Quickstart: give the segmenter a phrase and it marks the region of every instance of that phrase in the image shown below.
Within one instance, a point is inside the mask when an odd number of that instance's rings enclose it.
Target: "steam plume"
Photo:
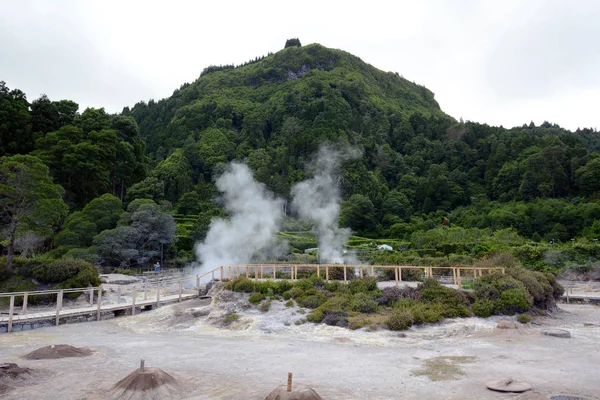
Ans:
[[[298,214],[302,218],[310,219],[316,222],[316,228],[318,236],[319,257],[321,263],[344,263],[343,246],[350,235],[350,230],[345,228],[339,228],[338,224],[341,196],[337,176],[340,166],[343,161],[359,157],[359,152],[355,149],[336,149],[328,145],[320,148],[316,159],[313,165],[315,173],[313,178],[296,184],[292,189],[292,207]]]
[[[237,265],[249,263],[254,253],[269,245],[272,241],[283,216],[283,200],[275,198],[273,194],[266,189],[264,185],[255,181],[251,171],[245,164],[231,163],[226,171],[216,182],[217,188],[222,192],[225,203],[225,208],[232,216],[227,220],[219,218],[212,219],[206,239],[195,247],[196,255],[201,264],[201,269],[212,269],[222,265]]]

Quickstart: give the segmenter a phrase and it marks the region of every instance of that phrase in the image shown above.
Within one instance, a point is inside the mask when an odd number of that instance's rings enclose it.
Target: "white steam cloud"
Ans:
[[[201,264],[200,270],[207,271],[220,266],[247,264],[251,261],[254,254],[272,243],[283,216],[283,200],[277,198],[266,189],[265,185],[255,181],[252,172],[245,164],[231,163],[225,173],[218,178],[216,182],[217,188],[222,192],[225,203],[225,208],[232,216],[227,220],[219,218],[212,219],[206,239],[195,247],[196,255]]]
[[[350,235],[350,230],[346,228],[339,228],[338,221],[340,213],[340,202],[341,198],[339,185],[337,181],[337,177],[340,166],[343,161],[355,158],[361,154],[355,149],[337,149],[330,146],[322,146],[313,165],[315,173],[313,178],[296,184],[292,189],[292,208],[302,218],[313,220],[316,224],[316,228],[318,236],[319,258],[321,263],[344,263],[343,246]]]

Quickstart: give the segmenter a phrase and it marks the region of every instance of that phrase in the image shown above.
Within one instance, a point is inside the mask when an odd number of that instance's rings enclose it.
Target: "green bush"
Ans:
[[[291,298],[297,299],[305,294],[305,291],[302,289],[298,287],[295,286],[287,292]]]
[[[489,317],[489,316],[493,315],[495,307],[495,303],[486,299],[480,299],[482,300],[477,300],[473,303],[472,308],[473,313],[478,317],[485,318]]]
[[[285,304],[285,306],[289,308],[290,307],[294,307],[295,304],[293,300],[288,300]]]
[[[93,286],[100,286],[100,281],[98,271],[93,265],[84,260],[72,259],[59,259],[47,265],[39,265],[32,271],[33,277],[39,281],[46,283],[62,283],[61,288],[71,288]]]
[[[310,322],[317,323],[319,323],[323,321],[324,315],[323,311],[319,309],[314,309],[311,313],[307,315],[306,320]]]
[[[300,306],[305,308],[316,309],[327,301],[327,298],[323,295],[319,293],[310,295],[306,295],[298,298],[296,300]]]
[[[364,293],[358,293],[353,296],[349,306],[350,310],[362,313],[368,314],[372,313],[377,312],[378,306],[377,302],[372,299],[368,294]]]
[[[523,324],[526,324],[532,321],[532,317],[530,315],[526,314],[522,314],[517,317],[517,321]]]
[[[259,304],[261,301],[265,299],[265,297],[262,293],[258,292],[254,292],[256,293],[251,294],[248,299],[249,302],[255,305]]]
[[[234,289],[233,290],[237,292],[249,293],[254,291],[255,284],[254,283],[251,279],[243,277],[239,278],[237,278],[232,281]]]
[[[499,300],[496,304],[495,312],[499,314],[504,314],[513,315],[516,313],[521,313],[530,310],[533,302],[531,297],[525,290],[517,289],[510,289],[502,292]]]
[[[429,278],[425,280],[419,287],[421,294],[421,300],[428,302],[435,302],[443,304],[450,307],[465,307],[468,303],[466,298],[462,293],[442,285],[437,280]]]
[[[372,277],[365,277],[367,278],[353,280],[348,283],[348,287],[351,293],[355,294],[358,293],[365,293],[377,290],[377,282],[376,278]]]
[[[406,309],[395,309],[392,313],[388,318],[386,322],[388,329],[394,331],[405,330],[412,326],[414,322],[414,318],[412,312]]]
[[[413,320],[414,324],[432,323],[436,323],[443,319],[444,315],[444,305],[437,303],[417,303],[409,309],[413,316]]]

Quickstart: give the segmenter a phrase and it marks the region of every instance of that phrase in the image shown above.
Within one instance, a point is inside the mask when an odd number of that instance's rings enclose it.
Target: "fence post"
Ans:
[[[395,276],[395,282],[397,288],[399,285],[398,272],[399,268],[394,268]]]
[[[211,273],[212,281],[216,280],[215,279],[214,272],[214,269]]]
[[[137,293],[136,287],[134,287],[133,289],[132,298],[131,316],[135,315],[135,308]]]
[[[263,279],[264,277],[264,267],[262,263],[260,266],[260,279]]]
[[[102,287],[98,288],[98,294],[97,299],[98,303],[97,308],[97,321],[100,321],[101,317],[101,313],[102,295]]]
[[[363,269],[364,268],[360,267],[360,278],[363,279]]]
[[[24,315],[27,311],[28,295],[28,294],[29,293],[25,293],[23,297],[23,304],[22,311]]]
[[[347,267],[344,263],[343,269],[344,275],[344,282],[348,281],[347,280]]]
[[[199,290],[200,288],[200,278],[198,274],[196,277],[196,289]],[[214,279],[214,271],[213,273],[213,281]]]
[[[224,276],[224,268],[222,265],[220,268],[220,279],[222,282],[224,278],[223,274]]]
[[[90,306],[93,306],[94,296],[94,291],[93,287],[90,286],[89,291],[89,302]]]
[[[117,306],[120,302],[121,292],[121,289],[120,284],[117,288]]]
[[[59,324],[60,310],[61,312],[62,306],[63,295],[63,291],[62,289],[58,292],[57,297],[56,317],[56,321],[55,324],[57,327]]]
[[[9,305],[9,315],[7,331],[8,333],[12,332],[13,318],[14,306],[15,296],[10,296]]]
[[[254,270],[255,274],[255,280],[258,280],[259,275],[258,274],[258,266],[255,265],[254,268],[255,272]]]
[[[327,264],[325,267],[326,279],[326,281],[329,281],[329,267]]]
[[[245,268],[246,279],[247,278],[249,277],[249,265],[247,264]]]
[[[399,268],[398,274],[399,276],[399,280],[401,283],[402,279],[402,268]]]
[[[320,265],[317,265],[317,276],[320,277]]]
[[[276,266],[274,263],[273,268],[273,279],[276,279]]]
[[[228,266],[228,271],[227,278],[231,280],[231,266]]]
[[[157,287],[156,292],[157,290],[156,304],[157,309],[159,307],[160,297],[160,281],[157,281]]]
[[[180,279],[179,284],[179,297],[178,301],[181,302],[182,296],[182,282]]]

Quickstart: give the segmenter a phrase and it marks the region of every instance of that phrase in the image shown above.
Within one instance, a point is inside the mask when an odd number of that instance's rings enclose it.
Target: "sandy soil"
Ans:
[[[248,309],[226,330],[206,323],[207,316],[191,319],[189,309],[199,310],[206,307],[208,301],[194,300],[135,316],[106,321],[68,325],[0,335],[0,362],[13,362],[40,372],[37,379],[21,383],[13,390],[4,395],[6,399],[110,399],[112,386],[133,371],[143,357],[147,366],[160,368],[175,377],[184,389],[172,398],[181,399],[263,400],[274,387],[287,382],[287,372],[294,372],[294,381],[312,386],[323,398],[333,400],[444,399],[548,399],[551,395],[568,394],[600,400],[600,306],[560,304],[560,311],[550,317],[537,317],[532,324],[514,329],[495,329],[500,318],[486,320],[475,318],[448,321],[437,325],[410,329],[404,333],[356,331],[313,324],[294,325],[292,321],[304,317],[295,309],[274,301],[268,318],[255,309]],[[94,350],[95,354],[89,357],[52,360],[24,360],[22,356],[42,346],[62,343]],[[529,382],[535,390],[522,394],[502,394],[486,390],[484,382],[507,378]],[[562,328],[571,332],[572,338],[564,339],[540,335],[540,329],[545,327]]]

